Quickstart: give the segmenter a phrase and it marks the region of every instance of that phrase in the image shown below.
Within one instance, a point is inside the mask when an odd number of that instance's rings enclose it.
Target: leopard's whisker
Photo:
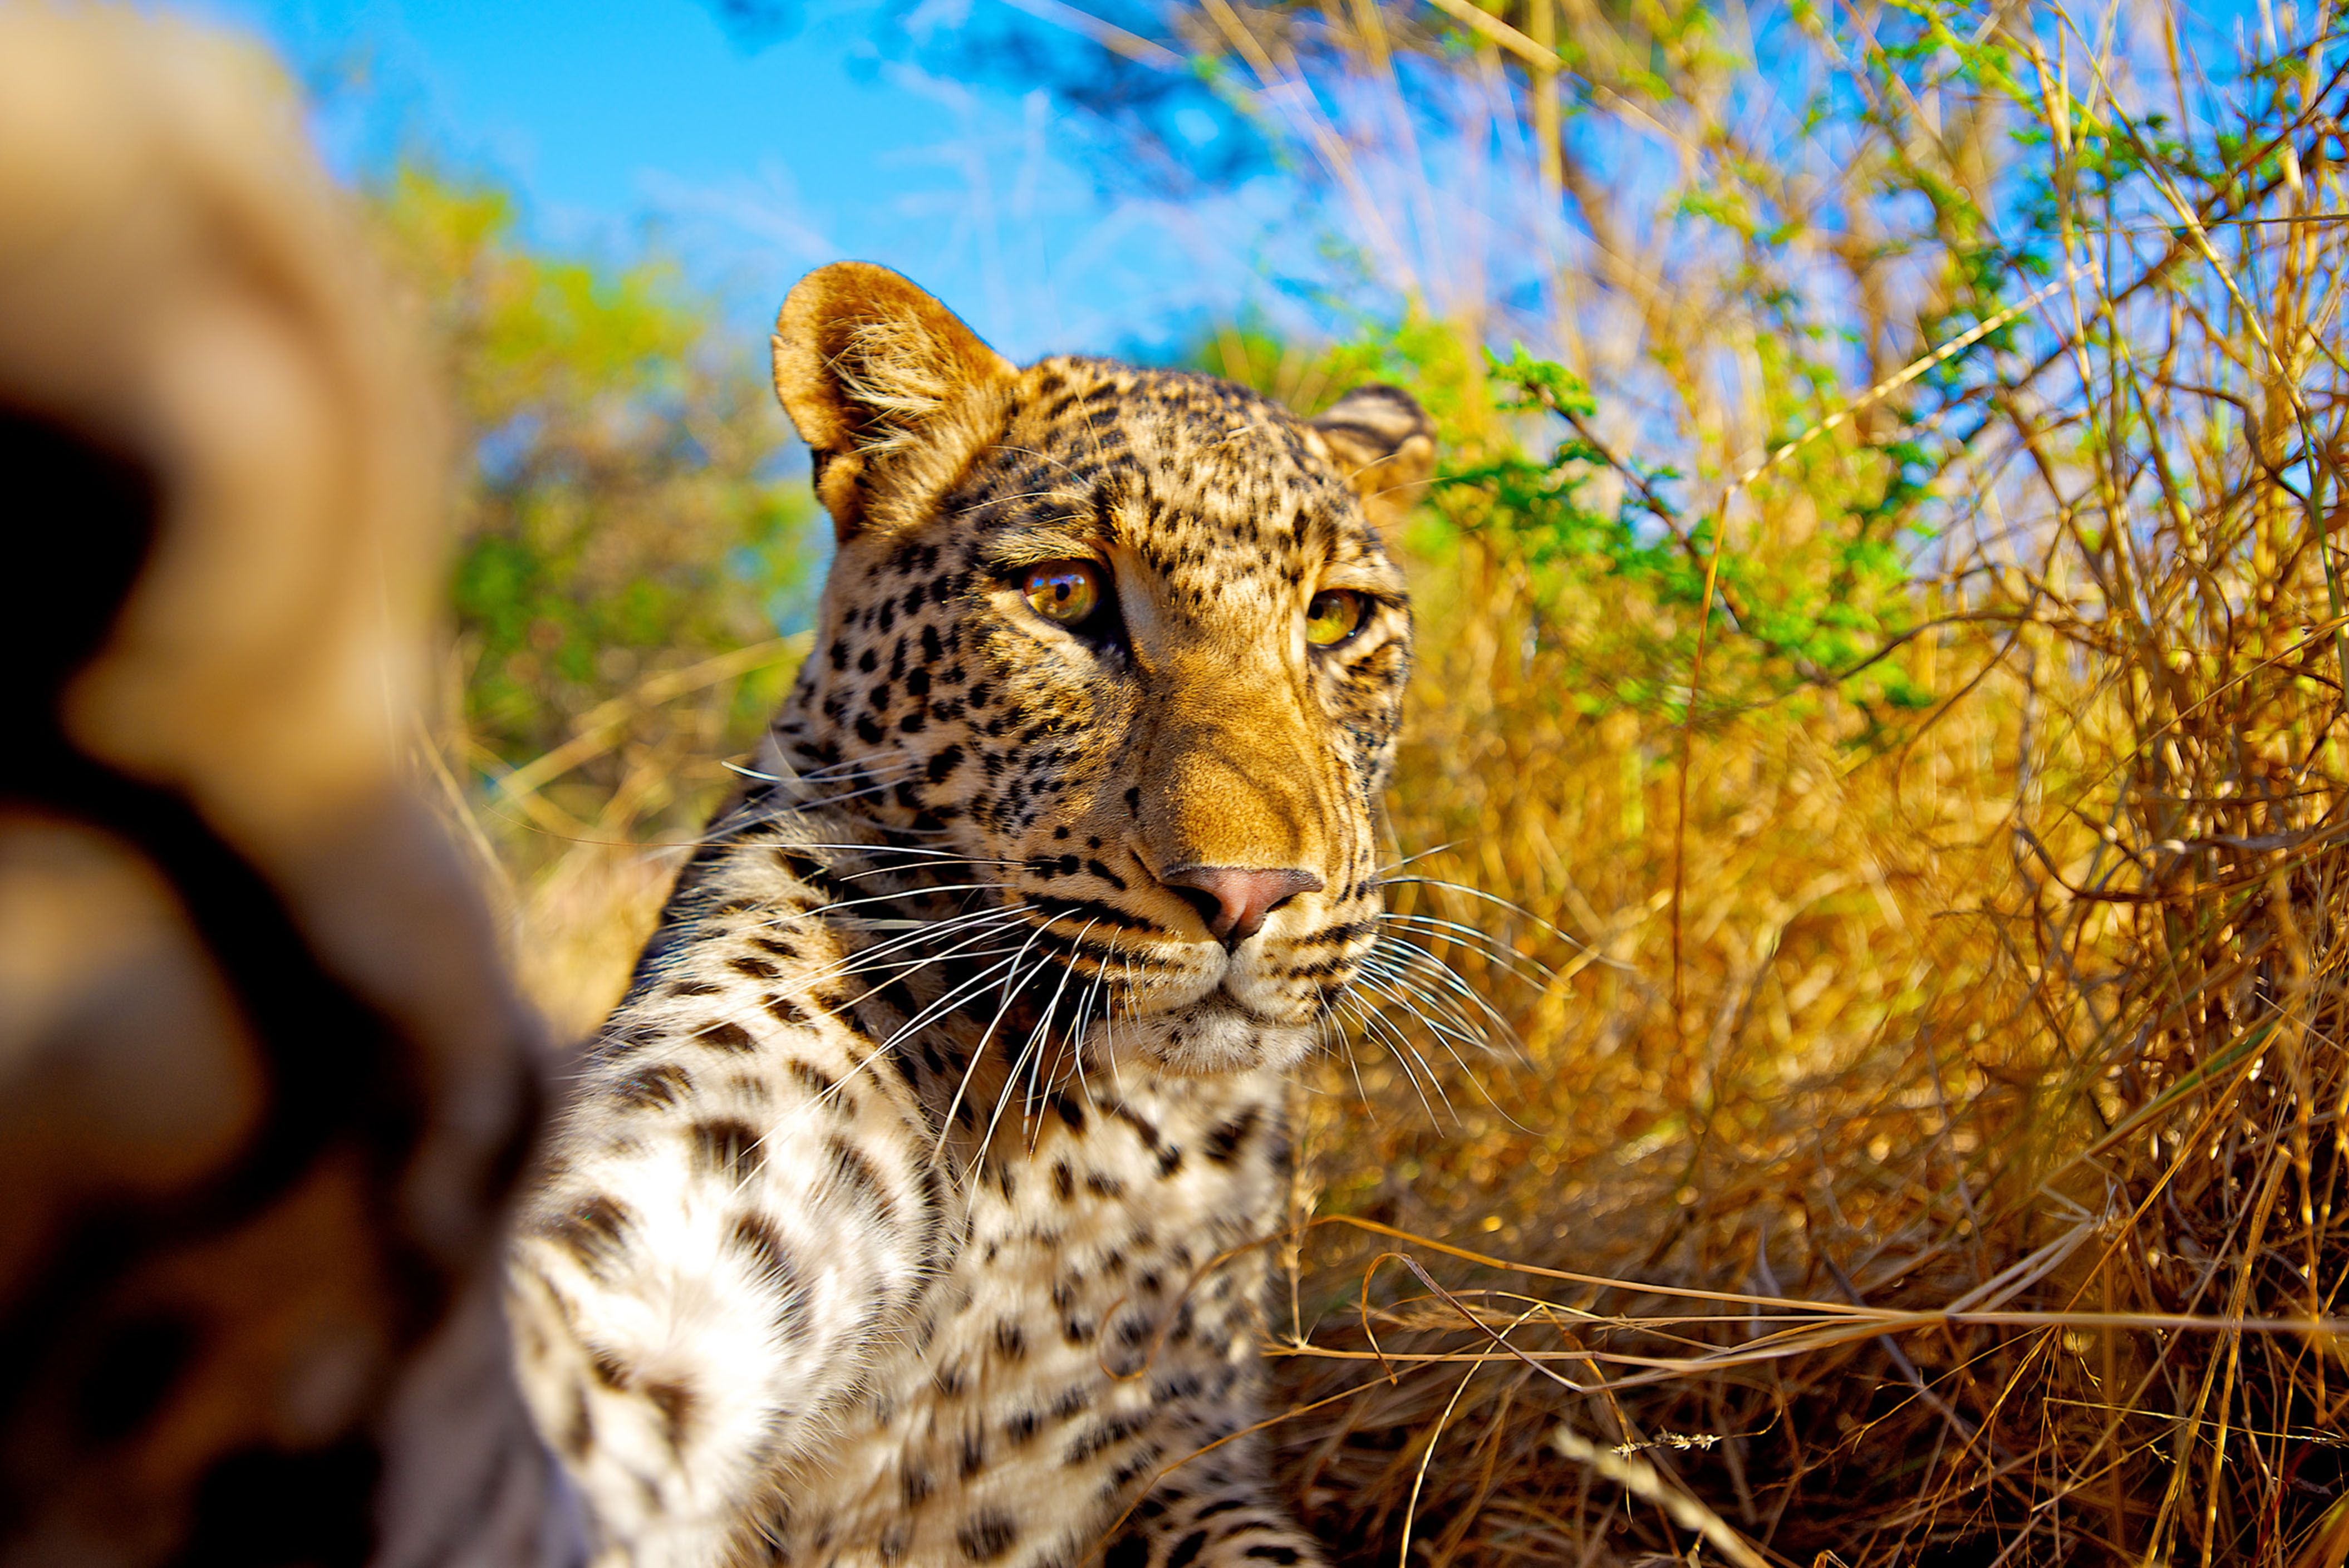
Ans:
[[[869,895],[859,899],[838,901],[824,906],[827,916],[841,911],[878,904],[900,904],[908,898],[932,893],[1004,888],[1007,884],[990,882],[942,884]],[[870,927],[879,923],[858,918],[856,923]],[[923,922],[924,925],[935,925],[935,922]]]
[[[1011,982],[1011,976],[1008,974],[1002,985],[1003,998],[976,1045],[940,1123],[933,1157],[942,1150],[954,1121],[954,1118],[968,1090],[973,1077],[1003,1018],[1011,1006],[1017,993]],[[1033,930],[1011,962],[1016,964],[1042,934],[1043,927]],[[1046,959],[1039,959],[1030,974],[1039,973]]]
[[[885,875],[906,875],[957,867],[1018,866],[1024,863],[1017,861],[978,857],[947,856],[942,851],[930,851],[903,847],[886,851],[897,854],[929,853],[938,857],[911,866],[893,865],[870,867],[858,871],[836,874],[836,880],[846,882]],[[942,890],[925,885],[908,891],[909,894]]]
[[[1359,1023],[1366,1037],[1376,1037],[1404,1072],[1406,1078],[1433,1124],[1438,1121],[1434,1107],[1423,1088],[1413,1063],[1417,1062],[1420,1070],[1425,1070],[1425,1063],[1405,1040],[1397,1049],[1398,1035],[1392,1037],[1377,1037],[1377,1026],[1383,1023],[1374,1010],[1368,1007],[1356,997],[1350,995],[1343,999],[1343,1004]],[[1430,1072],[1430,1087],[1434,1087],[1440,1099],[1442,1094],[1440,1086],[1434,1085]]]
[[[999,907],[991,907],[928,924],[921,930],[854,951],[832,964],[809,973],[804,982],[808,984],[848,975],[862,962],[916,945],[926,938],[985,922],[989,916],[1005,916],[1009,924],[1009,912]],[[785,929],[781,922],[766,923],[769,929]]]
[[[1361,1075],[1359,1060],[1352,1047],[1352,1041],[1328,1011],[1315,1017],[1316,1033],[1326,1040],[1333,1037],[1342,1048],[1345,1061],[1357,1090],[1358,1097],[1365,1113],[1374,1115],[1372,1105]]]
[[[876,1058],[938,1017],[944,1016],[969,996],[985,991],[997,975],[1018,961],[1019,949],[999,948],[965,955],[974,958],[997,957],[1009,953],[1011,956],[949,989],[899,1026],[877,1047],[873,1056]]]
[[[1506,1016],[1446,963],[1410,938],[1391,934],[1381,934],[1372,953],[1401,961],[1406,968],[1433,979],[1445,991],[1472,1005],[1515,1047],[1522,1047],[1514,1028]]]
[[[1453,1043],[1455,1037],[1475,1047],[1490,1050],[1490,1045],[1471,1036],[1459,1035],[1437,1023],[1417,1006],[1409,995],[1376,980],[1369,980],[1371,988],[1406,1009],[1433,1035],[1459,1068],[1466,1081],[1512,1129],[1531,1136],[1533,1131],[1516,1119],[1502,1104]]]
[[[1373,879],[1373,886],[1417,885],[1445,889],[1482,900],[1505,909],[1532,923],[1548,934],[1579,949],[1588,945],[1551,922],[1514,901],[1471,885],[1439,878],[1414,875],[1406,877],[1387,877]]]
[[[1002,1117],[1019,1086],[1019,1068],[1040,1057],[1041,1046],[1061,992],[1057,988],[1043,1012],[1009,1063],[1003,1083],[999,1089],[996,1104],[977,1142],[972,1168],[967,1176],[974,1190],[982,1166]],[[1022,1124],[1024,1128],[1032,1115],[1032,1099],[1023,1109]],[[1051,960],[1040,959],[1030,975],[1040,972]],[[1065,987],[1069,971],[1062,967],[1061,988]],[[1029,1150],[1032,1155],[1034,1146],[1031,1134]]]
[[[895,978],[912,974],[954,956],[982,957],[994,955],[990,953],[971,954],[968,950],[1000,933],[982,923],[973,923],[958,934],[965,939],[941,953],[926,954],[895,965],[872,965],[853,962],[870,954],[853,954],[849,960],[810,974],[807,984],[829,978],[861,978],[879,973]],[[720,1016],[738,1024],[756,1016],[761,1005],[749,1003]],[[843,1010],[874,996],[890,982],[885,979],[843,1003]],[[898,1037],[894,1037],[881,1047],[885,1048]],[[933,927],[932,935],[944,927]]]
[[[714,838],[723,841],[745,830],[779,821],[791,815],[820,812],[850,801],[891,792],[910,780],[919,773],[919,759],[908,758],[904,765],[882,764],[865,767],[845,777],[859,783],[857,788],[833,794],[811,796],[802,789],[804,779],[777,779],[768,795],[754,801],[744,800],[745,813],[738,817],[730,813],[715,824]],[[891,829],[893,832],[910,833],[912,829]]]
[[[930,1022],[950,1011],[970,996],[984,991],[993,983],[996,975],[1018,962],[1019,954],[1015,950],[1011,956],[978,973],[951,989],[895,1030],[840,1081],[844,1084],[871,1062],[876,1062]],[[1006,950],[999,949],[977,956],[996,956]],[[943,1150],[935,1146],[931,1154],[935,1160]]]
[[[1465,841],[1452,841],[1409,855],[1377,868],[1370,875],[1374,885],[1390,873],[1404,869],[1416,862],[1459,847]]]
[[[894,980],[899,980],[957,957],[974,958],[990,956],[1013,950],[1009,947],[976,952],[972,949],[1001,934],[993,929],[982,927],[974,934],[966,934],[965,940],[956,945],[934,954],[926,954],[900,964],[870,967],[856,967],[843,971],[843,977],[863,978],[877,975],[890,976],[851,999],[850,1006],[868,999],[884,989]]]
[[[1478,952],[1512,975],[1531,984],[1546,984],[1556,978],[1556,972],[1541,961],[1516,952],[1488,934],[1466,924],[1422,914],[1381,911],[1375,916],[1382,923],[1442,933],[1446,940]]]
[[[1041,1067],[1044,1044],[1050,1038],[1050,1026],[1071,976],[1076,973],[1072,965],[1061,965],[1061,979],[1030,1035],[1021,1056],[1030,1063],[1030,1080],[1022,1103],[1022,1127],[1034,1120],[1040,1132],[1041,1120],[1035,1116],[1039,1073]],[[991,1141],[994,1128],[1009,1101],[1009,1094],[1017,1080],[1019,1064],[1015,1062],[980,1147],[984,1150]],[[1035,1132],[1030,1133],[1030,1147],[1032,1153]]]
[[[786,766],[782,772],[767,771],[752,766],[729,761],[720,764],[729,771],[741,777],[762,782],[784,786],[799,783],[823,781],[846,774],[873,771],[883,769],[900,769],[918,765],[920,758],[906,758],[895,759],[850,758],[817,769],[803,771]]]
[[[1439,994],[1430,992],[1402,972],[1365,964],[1361,982],[1413,1012],[1430,1031],[1489,1052],[1492,1048],[1489,1038],[1477,1023]]]
[[[865,1068],[890,1054],[901,1043],[938,1017],[942,1017],[969,997],[985,992],[998,974],[1018,964],[1020,954],[1015,951],[1011,956],[971,976],[968,980],[950,989],[915,1016],[906,1020],[837,1080],[837,1088],[844,1088]],[[939,1138],[929,1150],[929,1160],[952,1168],[944,1145],[953,1119],[950,1115],[942,1120]],[[986,957],[1003,952],[999,948]],[[974,1066],[979,1053],[974,1052]]]
[[[1088,1020],[1097,998],[1104,1002],[1102,1021],[1106,1039],[1109,1025],[1109,1011],[1106,1004],[1109,993],[1107,965],[1098,965],[1090,985],[1080,1002],[1074,1027],[1065,1037],[1062,1054],[1071,1059],[1077,1085],[1090,1109],[1093,1109],[1093,1102],[1084,1071],[1084,1040],[1090,1026]],[[1056,1057],[1053,1071],[1057,1076],[1061,1060]]]
[[[1138,1026],[1142,1017],[1139,988],[1133,975],[1133,955],[1127,953],[1121,960],[1125,978],[1125,998],[1130,1022]],[[1109,1052],[1109,1064],[1113,1091],[1123,1099],[1125,1094],[1119,1055],[1113,1049]]]
[[[1424,954],[1411,955],[1392,950],[1365,958],[1365,972],[1393,983],[1404,985],[1458,1021],[1459,1026],[1485,1049],[1491,1049],[1494,1029],[1509,1034],[1508,1021],[1472,989]],[[1457,1005],[1464,1000],[1482,1016],[1471,1016]],[[1434,989],[1426,983],[1434,980]]]
[[[1389,1004],[1413,1012],[1395,992],[1402,976],[1365,965],[1355,983],[1352,1000],[1366,1012],[1379,1016],[1387,1028],[1398,1027],[1393,1019],[1385,1016]],[[1452,1020],[1442,1025],[1423,1012],[1414,1012],[1414,1017],[1437,1041],[1448,1040],[1454,1034],[1473,1044],[1476,1043],[1474,1025],[1458,1015],[1455,1008]]]

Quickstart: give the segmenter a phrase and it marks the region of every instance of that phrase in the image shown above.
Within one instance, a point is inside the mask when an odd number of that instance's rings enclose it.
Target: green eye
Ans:
[[[1027,568],[1019,581],[1022,596],[1039,614],[1061,625],[1073,627],[1088,620],[1100,606],[1106,583],[1104,570],[1095,562],[1071,560],[1040,563]]]
[[[1344,642],[1361,629],[1367,613],[1367,604],[1361,594],[1348,590],[1326,590],[1314,595],[1307,609],[1306,634],[1309,644],[1317,647],[1332,647]]]

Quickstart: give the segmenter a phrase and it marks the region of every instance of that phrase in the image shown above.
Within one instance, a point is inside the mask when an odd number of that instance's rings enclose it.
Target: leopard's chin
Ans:
[[[1225,991],[1217,988],[1189,1006],[1139,1017],[1094,1024],[1086,1041],[1087,1057],[1104,1065],[1131,1061],[1183,1076],[1202,1076],[1289,1067],[1311,1051],[1315,1037],[1312,1028],[1263,1016],[1245,1007]]]

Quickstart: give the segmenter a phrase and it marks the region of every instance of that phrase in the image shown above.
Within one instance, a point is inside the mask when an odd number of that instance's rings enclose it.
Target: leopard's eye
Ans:
[[[1306,638],[1312,646],[1327,648],[1340,645],[1360,631],[1368,609],[1363,595],[1349,590],[1324,590],[1314,596],[1307,608]]]
[[[1039,563],[1026,568],[1019,579],[1020,593],[1038,614],[1061,625],[1073,628],[1089,620],[1102,604],[1107,575],[1099,564],[1089,561],[1069,560]]]

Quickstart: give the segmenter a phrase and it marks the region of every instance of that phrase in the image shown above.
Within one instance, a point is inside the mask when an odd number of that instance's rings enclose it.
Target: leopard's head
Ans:
[[[1381,897],[1377,826],[1412,647],[1408,599],[1373,524],[1396,519],[1432,466],[1431,426],[1414,400],[1390,387],[1363,387],[1309,422],[1235,383],[1073,356],[1013,367],[936,301],[892,272],[845,263],[810,274],[788,296],[773,337],[777,392],[813,454],[814,481],[838,538],[814,646],[765,752],[804,789],[956,857],[1016,921],[1025,952],[1055,966],[1025,985],[1035,995],[1060,985],[1090,999],[1085,1051],[1195,1073],[1283,1065],[1302,1057],[1372,944]]]

